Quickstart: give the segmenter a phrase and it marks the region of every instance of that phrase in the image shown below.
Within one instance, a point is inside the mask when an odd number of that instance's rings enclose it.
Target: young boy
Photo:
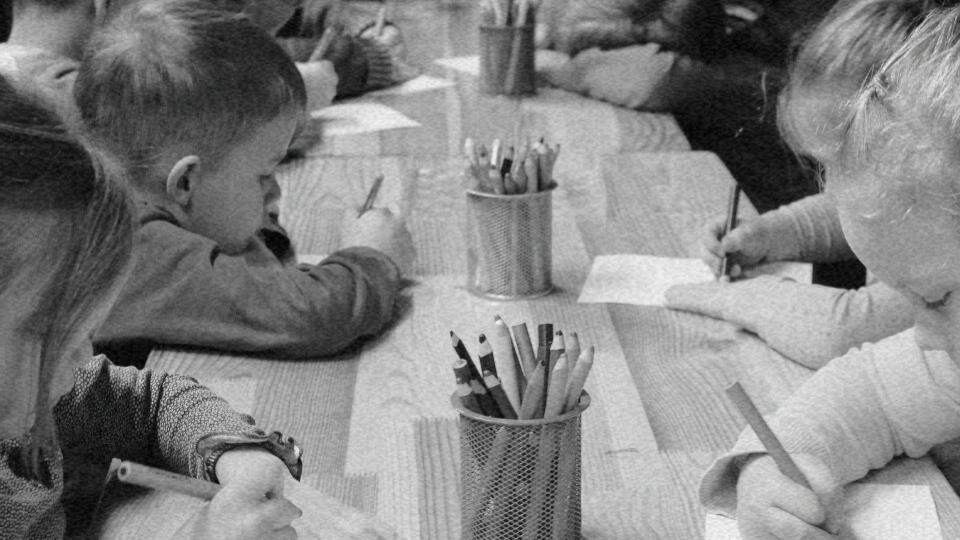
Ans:
[[[142,364],[150,348],[158,344],[201,347],[288,357],[314,357],[338,352],[359,338],[380,332],[392,316],[401,276],[412,258],[411,238],[403,223],[385,210],[369,211],[348,226],[343,248],[315,266],[293,266],[291,253],[273,254],[256,234],[277,191],[273,173],[303,117],[304,86],[295,65],[270,36],[235,14],[207,8],[199,1],[141,3],[125,11],[94,36],[77,78],[75,94],[79,111],[94,140],[125,160],[142,210],[136,242],[136,267],[113,310],[95,338],[95,343],[121,363]]]

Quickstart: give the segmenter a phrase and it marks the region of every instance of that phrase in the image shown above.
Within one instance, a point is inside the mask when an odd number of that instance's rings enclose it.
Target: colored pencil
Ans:
[[[526,385],[522,372],[522,368],[518,359],[508,327],[503,319],[497,314],[489,340],[493,349],[494,360],[497,368],[496,372],[506,394],[515,410],[520,410],[521,398]]]
[[[728,203],[726,221],[723,236],[729,234],[734,230],[737,221],[738,207],[741,190],[739,184],[735,183],[731,189]],[[720,259],[717,271],[718,279],[722,279],[729,276],[729,267],[728,258],[726,254]]]
[[[548,360],[545,358],[543,362],[538,362],[531,375],[528,377],[526,390],[521,401],[521,409],[518,415],[520,419],[527,419],[542,418],[543,411],[545,407],[544,398],[544,394],[547,382],[546,379],[548,375],[546,368]]]
[[[537,364],[529,333],[525,323],[512,326],[512,334],[517,347],[517,351],[520,358],[523,374],[528,384]]]
[[[318,43],[308,60],[310,62],[315,62],[323,59],[330,47],[338,32],[336,23],[331,22],[324,30]]]
[[[488,370],[484,370],[484,382],[490,395],[496,404],[502,417],[508,419],[517,419],[517,414],[502,386],[500,380],[495,374]]]
[[[572,332],[565,336],[565,352],[567,356],[568,363],[571,373],[578,360],[581,352],[579,338],[577,332]]]
[[[376,177],[370,189],[363,205],[358,212],[358,217],[363,215],[366,212],[372,209],[382,185],[385,176],[381,174]]]
[[[581,356],[571,370],[568,380],[566,392],[566,400],[564,412],[570,411],[577,407],[585,383],[593,364],[595,351],[593,346],[590,346]]]
[[[480,334],[479,339],[478,356],[481,372],[484,373],[488,371],[492,372],[494,375],[498,375],[492,347],[484,334]]]
[[[474,376],[469,366],[470,363],[460,357],[454,364],[454,371],[458,382],[466,381],[468,384],[482,414],[493,417],[500,417],[500,411],[492,397],[489,394],[480,376]]]
[[[810,484],[772,431],[740,384],[736,382],[726,389],[726,393],[746,420],[776,464],[780,472],[796,483],[810,490]]]
[[[555,418],[561,414],[565,405],[566,399],[566,394],[569,370],[567,358],[565,353],[561,353],[551,374],[545,408],[544,419]]]

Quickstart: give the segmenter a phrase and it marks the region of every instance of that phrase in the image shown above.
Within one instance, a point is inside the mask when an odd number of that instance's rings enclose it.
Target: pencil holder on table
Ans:
[[[533,193],[501,195],[467,189],[466,245],[467,249],[467,288],[474,294],[500,300],[530,298],[548,294],[552,289],[551,271],[552,261],[552,194],[555,186],[545,190]]]
[[[480,63],[479,78],[480,90],[484,93],[514,95],[533,94],[536,90],[534,33],[534,24],[527,24],[520,27],[508,26],[480,25],[479,59]]]
[[[551,419],[513,420],[493,418],[465,409],[456,393],[450,400],[459,413],[459,429],[461,464],[461,526],[463,539],[483,540],[516,539],[530,540],[579,539],[581,530],[581,415],[590,405],[590,395],[582,392],[577,408]]]

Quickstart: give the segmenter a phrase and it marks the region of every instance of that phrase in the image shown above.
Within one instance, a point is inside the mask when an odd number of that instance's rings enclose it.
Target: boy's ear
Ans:
[[[199,161],[199,157],[195,155],[189,155],[179,159],[173,166],[167,176],[165,188],[167,195],[171,198],[178,204],[182,206],[187,206],[191,199],[196,186],[196,178],[195,171]]]

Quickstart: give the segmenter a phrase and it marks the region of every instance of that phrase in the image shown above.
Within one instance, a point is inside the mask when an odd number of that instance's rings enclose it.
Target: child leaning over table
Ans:
[[[104,319],[130,271],[135,218],[117,166],[97,152],[88,152],[52,111],[36,97],[39,87],[28,92],[0,78],[0,252],[0,305],[5,306],[0,315],[0,426],[0,528],[4,537],[27,538],[79,537],[87,531],[111,458],[134,460],[200,478],[218,480],[224,487],[177,535],[186,538],[293,538],[290,524],[301,512],[282,496],[287,468],[281,460],[256,445],[268,439],[247,416],[236,413],[225,402],[191,378],[113,366],[104,356],[93,357],[89,336]],[[299,474],[299,450],[291,443],[271,447]]]
[[[913,313],[908,299],[883,282],[877,282],[860,289],[850,290],[799,283],[773,276],[759,276],[727,284],[718,282],[674,287],[666,293],[667,305],[672,308],[695,312],[726,320],[756,334],[778,352],[807,367],[818,368],[852,348],[898,333],[913,325]],[[828,71],[838,96],[852,97],[886,58],[900,46],[923,14],[936,7],[957,3],[948,1],[862,0],[839,6],[828,14],[811,38],[796,69],[807,71],[799,76],[808,77]],[[725,218],[719,218],[708,224],[703,236],[704,261],[715,269],[721,255],[727,254],[731,262],[734,276],[761,263],[781,261],[827,262],[848,259],[853,255],[843,233],[834,198],[831,193],[822,193],[798,201],[739,224],[730,234],[723,235]]]
[[[960,185],[957,178],[960,112],[957,85],[960,80],[960,6],[931,10],[910,24],[915,27],[906,40],[850,99],[844,99],[840,63],[826,64],[823,70],[809,70],[817,36],[803,47],[780,108],[788,136],[797,151],[811,155],[824,165],[827,193],[834,196],[840,223],[849,246],[878,278],[910,300],[915,323],[911,329],[854,350],[821,368],[770,417],[770,425],[818,492],[801,487],[783,476],[750,430],[744,433],[732,451],[711,465],[701,483],[700,498],[709,510],[736,513],[741,533],[745,538],[828,538],[827,533],[816,527],[837,510],[839,501],[826,495],[832,488],[854,481],[902,454],[918,458],[934,445],[960,436],[960,306],[953,294],[960,286]]]
[[[304,88],[295,66],[271,38],[238,14],[208,9],[202,0],[142,2],[126,10],[93,38],[76,81],[76,96],[81,115],[94,139],[123,158],[142,212],[135,242],[136,265],[131,277],[94,342],[120,358],[130,351],[142,355],[154,344],[198,347],[290,357],[314,357],[338,352],[361,337],[379,333],[392,318],[402,273],[408,270],[413,254],[410,235],[402,221],[383,208],[369,211],[345,224],[343,247],[316,265],[295,265],[288,254],[273,254],[255,234],[277,190],[273,173],[303,117]]]

